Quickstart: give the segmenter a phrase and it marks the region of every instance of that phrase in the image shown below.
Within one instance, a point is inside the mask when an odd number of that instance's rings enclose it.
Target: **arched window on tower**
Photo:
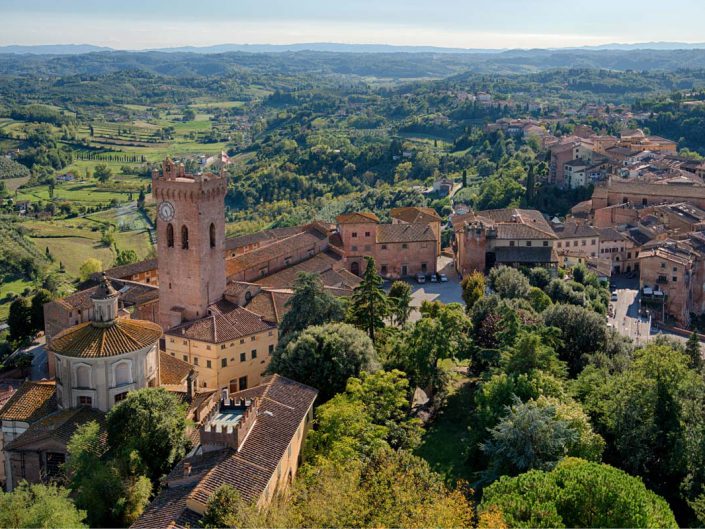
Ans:
[[[181,239],[182,249],[188,249],[189,247],[188,233],[188,229],[184,224],[181,229]]]
[[[173,226],[170,222],[167,226],[167,231],[166,229],[167,237],[167,247],[173,248],[174,246],[174,230]]]
[[[210,247],[215,249],[216,245],[216,237],[215,226],[213,222],[212,224],[211,222],[209,231],[210,233]]]

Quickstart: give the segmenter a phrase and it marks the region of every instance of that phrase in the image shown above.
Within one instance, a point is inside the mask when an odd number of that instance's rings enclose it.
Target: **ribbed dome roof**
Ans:
[[[139,350],[157,342],[163,334],[160,325],[147,321],[121,318],[106,326],[97,326],[89,322],[82,323],[62,332],[52,339],[49,345],[49,349],[60,355],[73,357],[90,358],[110,357]]]

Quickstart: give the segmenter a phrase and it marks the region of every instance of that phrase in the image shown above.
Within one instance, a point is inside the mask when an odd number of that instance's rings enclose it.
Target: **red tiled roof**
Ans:
[[[229,484],[237,489],[247,500],[255,500],[261,495],[285,453],[297,430],[304,420],[317,395],[317,390],[276,374],[265,379],[261,385],[231,395],[234,399],[260,397],[257,419],[240,450],[209,471],[194,489],[191,496],[196,500],[205,504],[212,493],[224,484]]]
[[[239,452],[227,449],[186,458],[176,465],[167,478],[169,486],[163,489],[132,526],[137,529],[158,528],[180,528],[190,524],[195,527],[200,516],[186,507],[188,498],[205,505],[219,487],[225,484],[235,487],[245,500],[257,501],[272,478],[287,449],[312,406],[317,394],[315,389],[274,374],[264,379],[261,385],[230,395],[236,399],[259,398],[256,419]],[[186,461],[191,465],[190,473],[183,472]]]
[[[31,423],[47,415],[56,409],[56,404],[55,395],[56,387],[54,381],[43,381],[37,382],[27,381],[19,388],[0,410],[0,420],[22,421],[23,422]]]
[[[98,410],[86,407],[81,407],[57,411],[33,423],[25,432],[6,445],[6,450],[14,450],[31,449],[31,444],[48,439],[52,439],[65,447],[71,437],[78,427],[92,421],[96,421],[102,427],[104,423],[104,414]]]
[[[159,360],[160,364],[160,385],[181,385],[187,377],[193,366],[190,364],[172,356],[160,350]]]
[[[368,212],[356,212],[352,213],[342,214],[336,217],[337,224],[356,223],[379,223],[379,218],[374,213]]]
[[[435,210],[436,209],[425,207],[402,207],[398,208],[392,208],[390,211],[390,217],[400,220],[407,223],[421,223],[440,222],[441,218]]]
[[[182,324],[167,331],[165,335],[182,337],[210,343],[220,343],[259,333],[276,328],[275,323],[266,321],[250,310],[235,305],[225,300],[222,300],[209,306],[210,315],[200,319]]]
[[[377,237],[375,242],[379,243],[392,243],[407,242],[436,241],[436,235],[429,225],[424,223],[409,224],[382,224],[378,226],[376,233]]]
[[[326,236],[317,231],[305,231],[277,241],[249,252],[242,254],[227,260],[226,266],[228,275],[233,275],[239,272],[263,265],[273,259],[295,253],[303,250],[314,249],[323,241],[326,240]]]
[[[48,348],[55,353],[66,356],[87,358],[108,357],[136,351],[157,343],[162,334],[162,328],[157,324],[149,321],[118,318],[112,325],[104,326],[95,325],[91,322],[84,322],[61,332],[50,341]]]

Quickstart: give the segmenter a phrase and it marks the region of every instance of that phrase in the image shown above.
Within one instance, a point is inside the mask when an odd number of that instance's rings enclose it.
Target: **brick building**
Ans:
[[[403,212],[397,211],[392,224],[383,224],[376,215],[369,213],[354,213],[337,216],[337,234],[331,238],[332,244],[341,249],[348,270],[356,275],[362,275],[365,267],[365,257],[374,257],[380,274],[387,278],[396,278],[412,276],[418,273],[435,273],[439,251],[440,220],[437,215],[432,215],[419,208],[403,208]]]
[[[317,394],[317,390],[274,374],[255,387],[227,395],[204,421],[198,439],[199,450],[180,461],[167,477],[163,488],[132,527],[136,529],[149,528],[198,527],[211,495],[224,484],[234,487],[244,499],[260,506],[266,506],[276,494],[282,492],[296,476],[303,454],[303,444],[313,418],[313,404]]]
[[[555,268],[559,262],[555,249],[557,238],[551,227],[539,211],[513,208],[472,212],[452,217],[455,236],[454,245],[456,269],[462,276],[476,270],[485,272],[496,265],[503,264],[510,266],[540,266]]]

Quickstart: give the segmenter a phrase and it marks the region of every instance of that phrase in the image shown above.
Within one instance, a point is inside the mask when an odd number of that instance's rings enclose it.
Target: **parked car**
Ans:
[[[417,283],[422,284],[420,283],[425,283],[426,277],[425,279],[425,275],[421,273],[417,273],[416,275],[416,279]]]
[[[433,273],[431,274],[430,275],[430,281],[434,283],[438,282],[437,274]]]
[[[610,301],[614,302],[618,301],[618,294],[615,292],[614,292],[611,294]]]
[[[442,273],[438,273],[437,275],[440,282],[448,282],[448,278],[446,274]]]

